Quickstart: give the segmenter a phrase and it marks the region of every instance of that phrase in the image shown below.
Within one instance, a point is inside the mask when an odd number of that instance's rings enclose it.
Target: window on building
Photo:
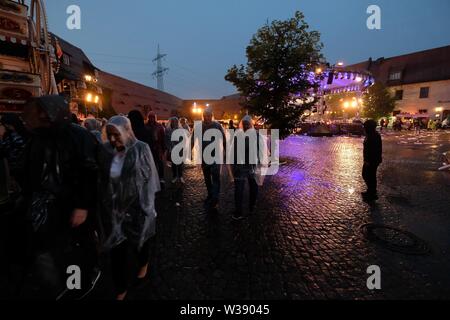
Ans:
[[[402,72],[398,71],[394,72],[391,72],[389,75],[389,80],[392,81],[401,80],[402,74]]]
[[[63,54],[62,60],[63,58],[63,63],[68,66],[70,66],[70,56],[66,54]]]
[[[398,100],[403,100],[403,95],[404,91],[402,90],[396,90],[395,95],[395,99]]]
[[[424,99],[429,97],[429,89],[431,88],[427,87],[422,87],[420,90],[420,99]]]

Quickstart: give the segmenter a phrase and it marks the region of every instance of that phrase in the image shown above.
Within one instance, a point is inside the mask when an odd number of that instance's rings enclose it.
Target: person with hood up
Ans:
[[[364,124],[365,131],[366,135],[364,142],[364,163],[362,176],[367,186],[367,191],[361,194],[365,200],[370,202],[378,200],[377,187],[377,171],[379,166],[382,162],[382,140],[380,134],[376,131],[377,123],[373,120],[367,120]]]
[[[124,300],[130,287],[130,278],[131,274],[130,263],[137,257],[139,267],[136,282],[141,285],[146,278],[149,262],[151,240],[154,236],[156,231],[156,225],[155,194],[160,191],[159,177],[151,151],[147,144],[137,140],[133,132],[130,120],[122,116],[116,116],[110,119],[106,127],[108,141],[105,145],[104,152],[100,158],[101,177],[100,181],[101,207],[101,217],[104,235],[104,247],[111,250],[112,275],[116,290],[116,300]]]
[[[49,297],[62,299],[59,290],[64,294],[68,294],[66,283],[68,265],[78,264],[83,271],[82,290],[71,291],[77,294],[77,298],[82,298],[92,290],[99,277],[97,244],[95,235],[96,219],[96,191],[97,177],[96,148],[94,139],[84,128],[71,123],[69,106],[62,96],[44,96],[32,99],[26,105],[24,111],[24,123],[31,133],[30,140],[25,151],[22,184],[24,199],[24,210],[30,223],[31,231],[30,248],[31,258],[42,281],[41,286]],[[73,256],[67,256],[68,249],[77,247],[82,249],[82,260],[74,260]]]

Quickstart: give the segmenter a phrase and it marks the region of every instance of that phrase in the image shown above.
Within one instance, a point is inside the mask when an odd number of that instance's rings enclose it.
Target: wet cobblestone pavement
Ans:
[[[450,261],[449,248],[450,212],[449,208],[450,190],[450,173],[436,171],[441,166],[440,155],[450,149],[450,133],[425,133],[419,138],[411,134],[386,133],[384,137],[384,162],[380,170],[380,201],[372,208],[361,200],[360,192],[365,190],[360,176],[362,163],[362,139],[351,137],[322,138],[292,137],[282,143],[281,152],[283,164],[278,175],[268,179],[261,191],[257,212],[244,221],[236,224],[231,220],[233,197],[232,185],[223,186],[220,212],[214,216],[208,216],[203,209],[205,191],[200,170],[196,168],[188,169],[186,175],[188,183],[181,196],[171,189],[159,203],[159,224],[155,250],[152,259],[151,283],[147,289],[135,293],[134,298],[141,299],[390,299],[409,299],[450,298]],[[365,223],[385,224],[412,232],[428,243],[432,253],[422,256],[411,256],[397,253],[365,240],[358,228]],[[366,284],[368,276],[366,270],[371,265],[380,265],[382,273],[382,291],[368,291]],[[178,200],[182,208],[174,206]]]
[[[158,228],[151,260],[150,282],[144,289],[130,292],[130,299],[363,299],[421,299],[450,298],[450,209],[450,172],[440,172],[436,169],[442,165],[440,157],[443,152],[450,150],[450,133],[424,133],[419,137],[409,133],[389,133],[384,134],[384,162],[379,171],[380,199],[376,205],[370,206],[362,201],[360,193],[365,187],[361,177],[362,159],[362,138],[352,137],[317,138],[294,136],[281,143],[282,166],[278,175],[268,178],[260,193],[260,199],[255,213],[242,222],[233,222],[231,216],[233,209],[233,188],[231,184],[223,184],[220,211],[214,215],[208,215],[202,206],[206,193],[200,168],[188,167],[185,174],[187,183],[183,191],[171,187],[158,198]],[[426,241],[431,250],[428,255],[408,255],[395,252],[365,239],[359,227],[367,223],[384,224],[411,232]],[[380,266],[382,274],[382,289],[374,292],[367,289],[367,269],[371,264]],[[110,283],[107,274],[91,299],[112,299]]]

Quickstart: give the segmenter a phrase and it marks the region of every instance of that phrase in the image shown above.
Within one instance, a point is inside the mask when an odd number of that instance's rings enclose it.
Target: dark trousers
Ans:
[[[377,195],[377,172],[379,165],[369,165],[365,164],[363,167],[363,171],[362,175],[365,182],[367,186],[367,193],[370,195]]]
[[[205,182],[208,192],[208,199],[212,201],[217,203],[219,201],[220,189],[220,165],[214,164],[216,165],[203,165],[202,168],[203,173]]]
[[[133,265],[137,257],[138,268],[140,269],[149,263],[151,238],[144,243],[142,249],[138,251],[135,245],[127,240],[111,250],[111,257],[112,277],[118,295],[124,293],[128,290],[132,276]]]
[[[235,179],[235,204],[236,214],[242,214],[243,202],[245,186],[246,179],[249,184],[249,205],[251,210],[255,206],[258,194],[258,186],[255,179],[254,175],[248,175],[247,177],[239,178]]]
[[[181,178],[183,177],[183,173],[184,165],[182,164],[178,165],[174,164],[171,160],[172,168],[172,172],[173,178]]]
[[[159,177],[160,180],[164,180],[165,176],[164,171],[164,163],[162,159],[162,157],[159,153],[159,152],[152,150],[152,154],[154,159],[155,164]]]

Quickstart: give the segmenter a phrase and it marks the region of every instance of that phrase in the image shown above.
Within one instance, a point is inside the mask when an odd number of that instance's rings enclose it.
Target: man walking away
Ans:
[[[204,151],[211,143],[215,143],[213,138],[212,141],[206,141],[203,139],[199,143],[201,147],[202,159],[202,169],[206,186],[208,191],[208,196],[205,202],[205,207],[210,211],[217,209],[219,202],[221,184],[220,177],[221,165],[220,163],[206,164],[204,157]],[[202,134],[202,138],[209,129],[218,130],[222,133],[223,154],[225,160],[226,144],[226,139],[224,131],[220,123],[213,120],[213,111],[210,106],[203,111]],[[193,141],[192,145],[195,145],[195,135],[192,136]],[[212,154],[213,158],[216,154]]]
[[[153,112],[148,113],[148,121],[147,126],[152,136],[152,140],[153,142],[149,149],[151,149],[155,164],[157,168],[161,184],[161,188],[164,188],[165,183],[164,176],[164,155],[166,150],[165,139],[165,130],[164,126],[157,122],[157,115]]]

